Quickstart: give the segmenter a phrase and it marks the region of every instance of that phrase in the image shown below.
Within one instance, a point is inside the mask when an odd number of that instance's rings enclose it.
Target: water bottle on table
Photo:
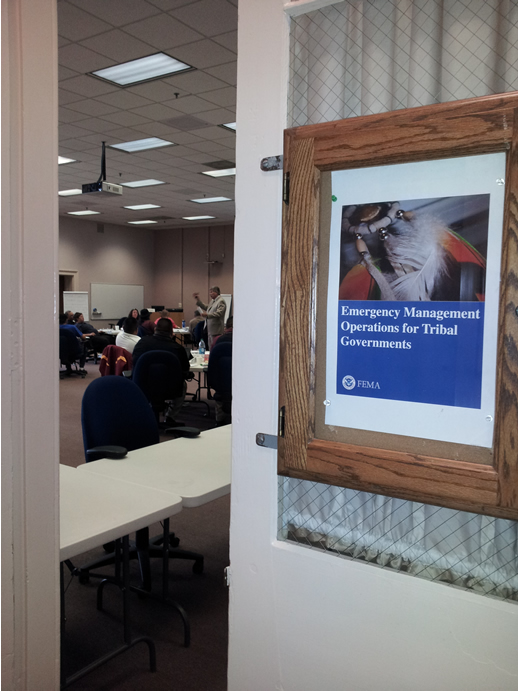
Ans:
[[[205,344],[205,343],[203,339],[201,339],[199,343],[199,345],[198,349],[199,355],[205,355],[205,349],[206,351]]]

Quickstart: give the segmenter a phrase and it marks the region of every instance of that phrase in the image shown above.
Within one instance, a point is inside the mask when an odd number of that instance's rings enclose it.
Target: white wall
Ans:
[[[255,445],[256,432],[277,432],[278,318],[273,328],[259,328],[254,301],[258,300],[263,314],[279,314],[281,209],[281,173],[262,173],[258,167],[262,157],[281,153],[286,101],[288,30],[281,0],[240,0],[239,9],[236,216],[234,290],[238,299],[235,318],[231,556],[229,691],[316,691],[380,691],[438,691],[515,691],[518,687],[518,607],[488,598],[291,544],[276,542],[277,510],[276,452]]]
[[[2,3],[2,428],[2,688],[41,691],[59,687],[58,495],[58,377],[52,364],[58,361],[56,308],[54,298],[57,285],[57,26],[56,0],[12,0]]]

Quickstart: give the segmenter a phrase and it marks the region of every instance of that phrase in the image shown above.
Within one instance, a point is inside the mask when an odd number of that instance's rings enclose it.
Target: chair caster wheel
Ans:
[[[89,583],[89,574],[80,571],[78,576],[79,582],[80,584],[85,585]]]
[[[178,547],[180,543],[180,539],[178,537],[174,536],[170,536],[169,543],[170,547],[175,548],[177,548]]]
[[[203,560],[198,560],[200,561],[195,561],[192,568],[193,573],[198,574],[202,574],[204,569],[204,565]]]

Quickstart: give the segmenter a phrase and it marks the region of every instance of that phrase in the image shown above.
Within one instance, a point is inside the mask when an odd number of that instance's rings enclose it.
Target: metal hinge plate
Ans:
[[[263,158],[260,163],[260,167],[262,171],[267,172],[278,170],[282,170],[283,166],[283,155],[278,155],[276,156],[271,156]]]
[[[268,448],[277,449],[277,436],[275,435],[262,433],[258,433],[256,436],[256,444],[263,447]]]
[[[226,586],[229,587],[231,583],[231,570],[230,566],[228,566],[224,568],[224,572],[225,582]]]

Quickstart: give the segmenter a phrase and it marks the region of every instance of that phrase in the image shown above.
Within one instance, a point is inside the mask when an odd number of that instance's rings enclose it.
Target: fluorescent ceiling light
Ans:
[[[86,209],[86,210],[77,211],[71,212],[66,212],[70,215],[76,215],[80,216],[87,215],[100,214],[100,212]]]
[[[213,177],[219,177],[235,175],[236,173],[236,168],[230,168],[226,169],[209,171],[203,171],[202,174],[207,175]]]
[[[121,183],[124,187],[136,188],[148,186],[167,184],[165,182],[154,179],[146,179],[144,180],[140,180],[129,182]]]
[[[208,203],[212,203],[228,201],[233,201],[229,198],[225,197],[214,197],[210,198],[206,198],[194,199],[189,200],[189,201],[201,204]]]
[[[61,156],[58,155],[58,165],[61,165],[69,163],[76,162],[76,160],[74,159],[72,159]]]
[[[163,53],[156,53],[156,54],[123,63],[107,68],[92,72],[92,74],[103,79],[122,86],[125,86],[161,77],[171,74],[193,69],[190,65],[179,61]]]
[[[158,148],[166,146],[177,146],[174,142],[164,140],[157,137],[151,137],[130,141],[117,144],[109,144],[110,148],[122,150],[130,153],[140,151]]]
[[[122,208],[133,210],[145,210],[157,208],[162,208],[161,206],[152,204],[142,204],[138,205],[125,206]]]
[[[154,220],[140,220],[138,221],[131,221],[127,223],[134,224],[155,224],[158,222]]]
[[[63,190],[58,192],[59,197],[60,196],[70,196],[83,194],[81,189],[69,189],[67,190]]]
[[[202,215],[201,216],[181,217],[185,220],[195,221],[196,220],[203,220],[212,219],[216,218],[214,216]]]
[[[219,125],[222,127],[233,131],[236,132],[236,122],[232,122],[234,123],[229,123]]]

